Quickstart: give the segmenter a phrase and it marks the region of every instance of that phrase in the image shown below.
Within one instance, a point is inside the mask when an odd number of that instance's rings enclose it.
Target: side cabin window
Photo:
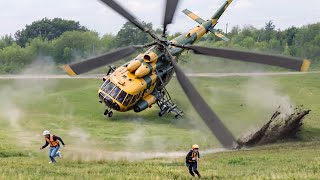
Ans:
[[[131,104],[135,103],[138,98],[140,97],[141,93],[140,91],[139,93],[134,96],[130,104]]]
[[[133,96],[134,95],[128,94],[126,98],[123,103],[124,106],[128,106],[128,105],[131,100]]]
[[[115,85],[114,83],[110,82],[103,90],[108,94],[110,94],[110,92],[114,89]]]
[[[119,93],[120,92],[120,88],[116,86],[111,92],[110,95],[112,97],[115,99]]]
[[[121,91],[116,100],[121,103],[122,103],[125,98],[127,94],[125,91]]]

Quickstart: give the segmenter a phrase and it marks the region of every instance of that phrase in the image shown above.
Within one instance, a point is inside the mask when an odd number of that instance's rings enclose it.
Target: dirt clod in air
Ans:
[[[248,147],[253,146],[265,144],[272,143],[276,142],[277,140],[295,137],[297,133],[301,130],[301,126],[303,125],[303,118],[309,114],[311,110],[303,110],[303,106],[299,107],[294,109],[294,111],[292,114],[288,115],[281,112],[281,108],[279,106],[278,108],[267,123],[255,132],[249,135],[250,136],[243,137],[237,140],[238,143],[241,147],[244,146]]]

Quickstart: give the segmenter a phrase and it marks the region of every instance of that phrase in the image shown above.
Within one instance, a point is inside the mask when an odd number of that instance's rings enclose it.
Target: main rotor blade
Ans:
[[[211,131],[225,148],[232,148],[236,145],[236,141],[234,136],[233,135],[224,125],[219,118],[211,109],[198,92],[187,77],[179,67],[174,60],[172,60],[172,64],[175,70],[175,71],[178,81],[182,87],[182,88],[193,106],[200,116]]]
[[[109,53],[104,54],[96,57],[90,58],[84,61],[76,63],[69,65],[64,65],[63,68],[70,76],[75,76],[89,71],[105,65],[110,64],[130,55],[134,53],[138,48],[142,48],[142,46],[128,46],[130,47],[121,48]]]
[[[310,65],[310,61],[305,59],[306,60],[299,59],[297,58],[280,56],[272,55],[257,53],[242,51],[228,49],[218,48],[212,48],[189,45],[185,45],[184,48],[193,50],[194,53],[217,57],[224,58],[241,61],[258,63],[263,64],[282,67],[285,68],[303,72],[308,71]]]
[[[114,1],[112,0],[100,0],[104,3],[110,7],[124,17],[129,21],[135,25],[136,26],[143,31],[147,33],[153,38],[157,40],[159,40],[159,38],[152,30],[152,29],[147,28],[141,23],[132,15],[122,7]]]
[[[110,7],[124,17],[129,21],[135,25],[140,29],[145,32],[148,30],[132,15],[122,7],[114,1],[112,0],[100,0],[104,3]]]
[[[167,25],[172,23],[173,17],[177,7],[177,5],[179,1],[180,0],[167,0],[166,3],[166,9],[164,18],[163,29],[164,27],[163,31],[163,35],[164,37],[167,29]]]

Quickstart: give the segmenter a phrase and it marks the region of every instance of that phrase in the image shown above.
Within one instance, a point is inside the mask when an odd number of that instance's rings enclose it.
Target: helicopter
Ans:
[[[227,49],[219,48],[211,48],[192,45],[198,40],[207,33],[211,33],[225,41],[230,40],[214,28],[220,18],[232,2],[234,0],[227,0],[217,11],[214,15],[207,20],[201,18],[187,9],[183,10],[182,12],[199,24],[192,29],[171,40],[167,39],[167,26],[172,22],[179,0],[167,0],[164,19],[162,36],[160,37],[151,29],[146,27],[131,14],[116,2],[113,0],[101,0],[101,2],[108,6],[132,23],[141,30],[152,37],[155,41],[142,45],[134,45],[118,49],[108,53],[79,62],[68,65],[64,65],[63,68],[70,76],[74,76],[85,73],[94,69],[111,64],[121,59],[131,55],[140,49],[149,48],[148,50],[140,54],[130,61],[118,67],[111,66],[108,72],[103,78],[103,83],[98,92],[99,102],[105,104],[106,108],[103,114],[110,117],[114,114],[112,110],[123,112],[132,110],[136,112],[140,112],[155,104],[159,105],[159,117],[167,113],[172,113],[177,117],[182,116],[183,113],[172,100],[168,92],[165,87],[170,81],[175,72],[178,81],[190,102],[210,130],[217,138],[223,146],[227,148],[234,147],[236,140],[232,133],[229,131],[195,88],[177,63],[182,52],[188,50],[196,54],[204,55],[234,60],[264,64],[305,72],[310,67],[310,61],[295,58]]]

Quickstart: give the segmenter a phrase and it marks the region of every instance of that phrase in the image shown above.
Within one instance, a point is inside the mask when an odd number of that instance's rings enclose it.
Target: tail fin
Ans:
[[[212,24],[212,26],[208,27],[207,28],[208,31],[212,32],[216,36],[220,38],[225,41],[229,41],[229,39],[222,34],[216,30],[214,28],[217,23],[219,19],[228,7],[232,2],[234,0],[227,0],[219,9],[211,18]],[[184,9],[182,12],[195,21],[200,24],[202,24],[206,22],[206,21],[201,18],[192,12],[187,9]],[[209,22],[211,21],[209,20],[208,20]]]
[[[204,23],[205,21],[201,18],[187,9],[184,9],[182,12],[195,21],[200,24]]]
[[[212,20],[212,25],[215,26],[217,24],[218,20],[222,15],[228,7],[232,2],[234,0],[227,0],[219,9],[211,18]]]

